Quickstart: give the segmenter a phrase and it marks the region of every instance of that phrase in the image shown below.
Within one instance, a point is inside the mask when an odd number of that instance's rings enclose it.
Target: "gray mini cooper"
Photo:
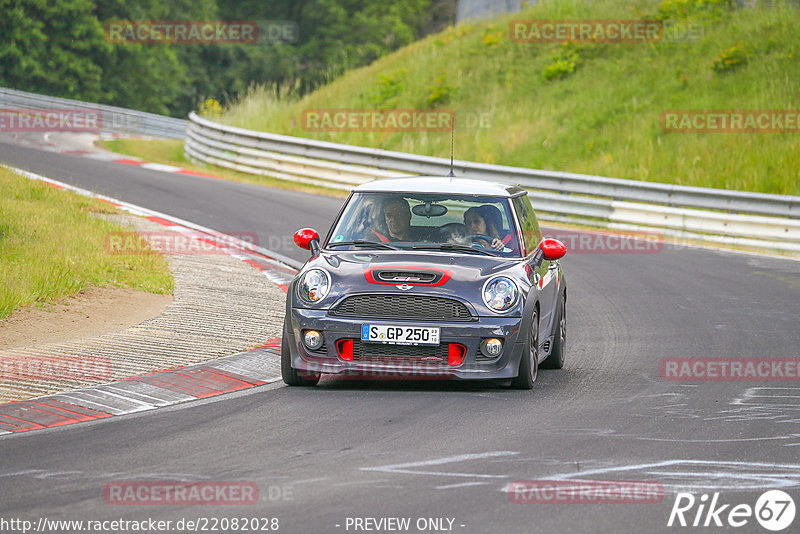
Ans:
[[[341,374],[369,379],[403,377],[497,380],[518,388],[531,389],[539,367],[562,368],[566,345],[566,280],[559,260],[567,253],[564,245],[555,239],[543,239],[533,208],[524,189],[518,186],[455,178],[415,177],[377,180],[357,187],[349,196],[323,243],[314,229],[300,229],[293,238],[298,246],[311,250],[311,257],[295,277],[288,288],[281,357],[283,381],[290,386],[316,385],[322,373]]]

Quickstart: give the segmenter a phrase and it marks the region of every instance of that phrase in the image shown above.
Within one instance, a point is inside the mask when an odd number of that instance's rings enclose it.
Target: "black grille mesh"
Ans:
[[[449,343],[437,346],[419,346],[365,343],[359,340],[354,340],[353,347],[353,360],[378,363],[388,363],[411,362],[424,365],[448,365]],[[426,360],[425,357],[440,358],[441,360],[434,359]]]
[[[472,316],[468,308],[461,302],[448,298],[412,295],[359,295],[348,297],[337,306],[333,312],[336,315],[354,317],[404,318],[413,319],[434,319],[464,321],[472,320]]]

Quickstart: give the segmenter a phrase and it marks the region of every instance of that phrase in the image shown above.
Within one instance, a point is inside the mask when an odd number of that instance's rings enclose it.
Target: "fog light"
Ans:
[[[322,344],[323,340],[322,335],[318,331],[314,330],[307,330],[304,335],[304,343],[306,347],[310,350],[316,350],[320,348]]]
[[[499,356],[502,350],[502,346],[503,344],[501,340],[496,338],[491,338],[484,341],[481,345],[481,351],[485,356],[490,357],[495,357]]]

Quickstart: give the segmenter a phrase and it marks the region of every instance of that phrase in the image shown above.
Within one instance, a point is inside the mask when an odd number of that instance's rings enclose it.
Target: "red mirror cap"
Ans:
[[[311,248],[309,244],[312,240],[319,239],[319,235],[316,231],[310,228],[303,228],[294,233],[294,240],[295,244],[301,248],[302,248],[307,250]]]
[[[567,251],[566,247],[560,240],[548,238],[542,241],[539,246],[544,253],[544,258],[551,261],[560,259],[560,258],[564,257]]]

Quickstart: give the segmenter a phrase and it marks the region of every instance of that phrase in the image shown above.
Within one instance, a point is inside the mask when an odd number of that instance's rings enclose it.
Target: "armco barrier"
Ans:
[[[695,240],[800,252],[800,197],[754,193],[664,184],[577,174],[456,161],[455,174],[460,177],[519,184],[526,188],[541,219],[585,224],[632,231],[659,231],[666,235]],[[355,185],[378,178],[414,175],[446,176],[450,169],[449,159],[416,155],[246,130],[214,123],[191,112],[185,147],[186,156],[196,161],[249,173],[348,190]]]
[[[97,104],[83,102],[75,100],[47,96],[0,87],[0,110],[56,110],[63,109],[76,110],[99,111],[101,115],[101,132],[107,133],[140,135],[180,139],[184,140],[188,121],[156,114]]]

